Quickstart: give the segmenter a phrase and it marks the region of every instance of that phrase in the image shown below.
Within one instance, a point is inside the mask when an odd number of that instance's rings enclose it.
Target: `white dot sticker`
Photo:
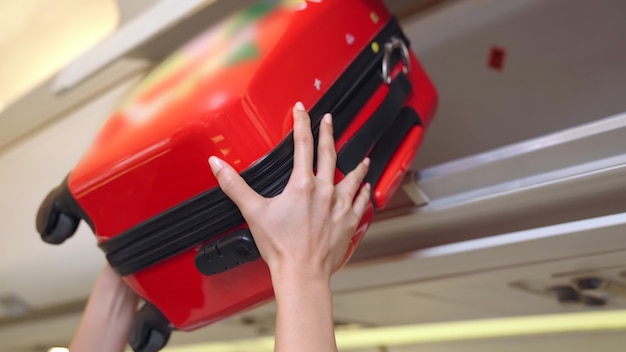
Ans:
[[[320,91],[321,89],[321,84],[322,84],[321,80],[320,80],[316,78],[314,82],[314,87],[315,85],[316,90]]]
[[[352,45],[354,43],[355,39],[353,35],[349,33],[346,33],[345,38],[346,42],[348,45]]]

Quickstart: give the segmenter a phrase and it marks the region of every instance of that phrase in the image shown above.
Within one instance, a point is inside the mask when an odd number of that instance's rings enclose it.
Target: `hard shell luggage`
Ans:
[[[136,351],[156,351],[166,343],[172,329],[193,330],[270,300],[273,294],[269,273],[237,208],[220,190],[206,160],[215,154],[233,165],[253,188],[267,197],[281,193],[292,169],[293,146],[291,108],[298,99],[309,109],[315,134],[323,113],[332,112],[338,153],[337,180],[354,168],[366,155],[372,159],[366,180],[372,184],[372,203],[352,239],[348,258],[369,226],[374,210],[384,207],[402,179],[417,150],[436,106],[437,96],[434,87],[419,64],[399,26],[380,0],[320,0],[316,1],[266,1],[233,15],[180,49],[143,80],[105,124],[93,144],[63,182],[43,202],[37,216],[37,227],[44,241],[59,244],[72,235],[82,219],[91,227],[110,264],[147,303],[136,315],[129,342]]]

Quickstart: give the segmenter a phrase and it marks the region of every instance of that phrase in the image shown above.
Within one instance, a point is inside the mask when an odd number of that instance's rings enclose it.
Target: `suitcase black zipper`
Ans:
[[[200,194],[161,213],[108,240],[100,245],[112,267],[121,275],[128,275],[149,267],[201,244],[245,222],[235,204],[217,187]],[[337,81],[309,112],[313,120],[314,136],[317,136],[321,117],[326,111],[333,114],[335,138],[341,135],[368,99],[383,82],[380,71],[383,52],[374,53],[369,47],[364,49]],[[289,179],[293,162],[293,138],[290,134],[268,155],[241,173],[251,187],[264,196],[272,197],[281,193]],[[383,43],[393,36],[400,37],[407,42],[396,20],[392,19],[373,41]]]

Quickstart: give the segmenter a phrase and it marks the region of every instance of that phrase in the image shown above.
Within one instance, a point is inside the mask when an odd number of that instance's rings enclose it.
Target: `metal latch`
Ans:
[[[384,55],[382,61],[382,76],[386,84],[391,84],[391,58],[395,51],[399,50],[400,52],[402,61],[404,65],[402,69],[405,74],[409,73],[410,69],[410,61],[409,50],[406,44],[403,40],[399,38],[394,36],[389,39],[384,45]]]

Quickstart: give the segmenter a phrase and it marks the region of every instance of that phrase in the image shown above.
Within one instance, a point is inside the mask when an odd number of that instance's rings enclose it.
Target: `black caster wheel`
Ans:
[[[131,344],[131,346],[135,352],[156,352],[162,349],[167,343],[169,339],[170,334],[169,332],[165,334],[163,332],[145,327],[144,329],[145,333],[141,342],[137,341],[135,344]]]
[[[167,343],[171,334],[172,329],[171,325],[165,316],[155,307],[149,303],[145,303],[143,307],[138,311],[133,320],[128,338],[129,344],[135,352],[156,352],[163,348]]]
[[[36,223],[37,229],[43,241],[52,244],[58,244],[62,243],[76,232],[78,226],[81,219],[72,214],[71,210],[75,203],[64,181],[60,186],[50,192],[46,198],[42,203],[38,211]]]

